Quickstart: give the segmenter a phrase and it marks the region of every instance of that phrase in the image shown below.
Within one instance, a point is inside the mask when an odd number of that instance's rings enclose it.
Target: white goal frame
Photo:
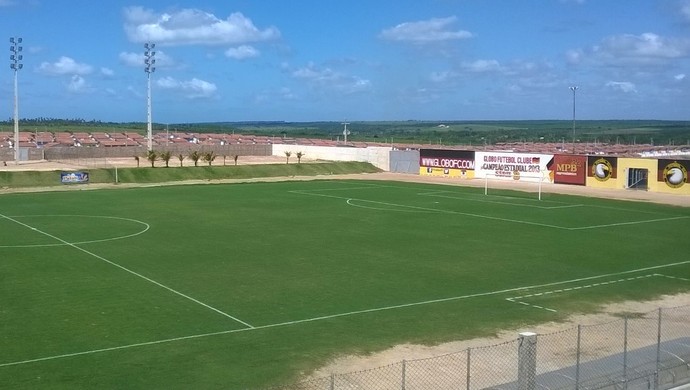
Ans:
[[[544,181],[549,182],[545,175],[548,175],[548,171],[543,171],[541,172],[536,172],[522,175],[520,180],[507,179],[502,176],[499,180],[499,176],[494,173],[486,173],[484,176],[484,195],[489,195],[489,180],[493,183],[500,183],[505,184],[499,188],[503,189],[516,190],[520,191],[526,189],[524,184],[536,186],[538,198],[538,200],[542,201],[542,186]],[[511,188],[511,183],[521,183],[520,188]],[[527,192],[534,192],[532,191],[524,191]]]

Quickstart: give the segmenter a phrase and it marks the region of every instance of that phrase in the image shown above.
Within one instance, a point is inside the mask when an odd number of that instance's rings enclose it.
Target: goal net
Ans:
[[[551,182],[547,172],[514,173],[509,175],[504,174],[500,175],[493,173],[486,173],[483,178],[484,182],[484,195],[500,195],[505,194],[505,191],[518,191],[524,193],[526,197],[530,198],[535,197],[539,200],[542,200],[543,194],[542,190],[544,185]]]

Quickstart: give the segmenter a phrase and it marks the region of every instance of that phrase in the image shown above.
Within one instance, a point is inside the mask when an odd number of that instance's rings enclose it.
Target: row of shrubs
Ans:
[[[183,165],[183,161],[188,158],[194,162],[194,166],[198,166],[200,160],[205,161],[210,167],[218,156],[215,152],[211,151],[207,152],[193,151],[187,155],[183,154],[179,154],[173,157],[178,158],[181,168]],[[168,151],[158,152],[150,149],[145,156],[146,160],[150,161],[151,167],[155,167],[156,161],[162,161],[165,163],[165,167],[169,167],[170,162],[173,158],[172,152]],[[302,152],[298,152],[294,155],[298,158],[298,163],[301,163],[301,159],[305,154]],[[289,164],[289,160],[292,154],[290,151],[285,151],[286,160],[286,164]],[[133,156],[137,163],[137,167],[139,167],[141,158],[140,156]],[[239,155],[233,155],[234,165],[237,165]],[[225,160],[227,156],[223,156],[223,162],[225,166]]]

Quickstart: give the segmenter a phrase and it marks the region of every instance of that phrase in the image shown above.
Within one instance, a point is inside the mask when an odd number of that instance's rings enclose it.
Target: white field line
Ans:
[[[518,291],[575,283],[609,277],[629,274],[690,264],[690,260],[679,262],[619,272],[536,285],[519,287],[487,292],[409,303],[347,312],[304,319],[237,329],[199,334],[124,345],[118,346],[37,358],[5,363],[0,363],[0,368],[58,359],[140,347],[215,336],[287,326],[364,314],[446,302],[511,293]]]
[[[331,191],[355,190],[365,189],[380,188],[387,187],[380,185],[372,184],[367,186],[353,187],[326,188],[307,190],[291,190],[287,192],[302,194],[314,192]]]
[[[582,207],[582,204],[562,204],[562,202],[557,202],[543,201],[541,202],[559,203],[563,205],[557,206],[548,206],[536,205],[524,203],[518,203],[505,201],[501,201],[481,199],[474,198],[468,197],[462,197],[447,195],[442,195],[442,193],[448,193],[447,191],[443,192],[439,192],[427,193],[419,193],[420,196],[425,196],[468,201],[475,202],[495,204],[500,204],[513,206],[528,207],[532,208],[549,210],[554,209],[572,208],[577,207]],[[515,198],[506,198],[509,199],[517,199]]]
[[[8,220],[51,238],[100,260],[127,272],[149,282],[200,305],[237,322],[249,328],[253,328],[253,326],[243,321],[220,310],[167,286],[116,263],[96,254],[64,240],[49,233],[43,231],[5,215],[0,214],[0,217]]]
[[[649,223],[669,221],[683,219],[689,219],[690,216],[676,216],[678,217],[673,217],[653,219],[648,220],[625,222],[588,226],[569,228],[567,229],[572,230],[581,230],[592,229],[605,228],[617,226],[633,225]]]
[[[119,240],[134,237],[142,234],[146,232],[150,229],[150,225],[144,222],[135,219],[107,216],[70,215],[32,215],[29,217],[37,217],[60,218],[70,217],[89,218],[99,218],[120,220],[134,222],[143,225],[144,229],[138,232],[127,235],[95,240],[76,242],[70,244],[77,245],[95,243]],[[29,248],[46,247],[63,246],[68,245],[61,242],[50,244],[13,245],[0,245],[0,248]],[[25,216],[9,216],[13,218],[27,217]]]
[[[678,277],[661,274],[654,274],[654,276],[657,276],[672,279],[684,281],[686,282],[690,282],[690,279]]]
[[[625,282],[632,281],[654,277],[661,277],[689,282],[690,282],[690,279],[683,278],[655,273],[652,274],[643,275],[635,277],[624,278],[585,285],[553,290],[542,292],[507,298],[505,299],[511,302],[529,306],[553,312],[557,312],[556,310],[549,308],[528,303],[523,300],[535,297],[541,297],[549,295],[591,288]]]
[[[406,205],[377,201],[355,198],[313,193],[309,193],[297,191],[290,191],[292,192],[305,195],[325,197],[345,200],[349,205],[351,201],[362,202],[394,207],[407,208],[414,210],[432,212],[445,214],[460,215],[473,217],[483,219],[495,220],[504,222],[508,222],[559,229],[569,230],[569,228],[554,225],[537,223],[528,221],[516,220],[469,213],[460,212],[416,206]]]
[[[395,211],[399,212],[416,213],[424,213],[429,212],[426,210],[413,210],[404,208],[402,209],[394,209],[390,208],[374,207],[361,205],[351,202],[355,199],[349,199],[345,202],[351,206],[356,207],[373,210],[382,211]]]
[[[576,227],[567,227],[521,220],[510,219],[456,211],[430,208],[377,201],[348,197],[307,192],[305,191],[296,190],[288,192],[305,195],[318,196],[345,200],[347,204],[354,206],[351,201],[365,202],[387,206],[402,208],[408,208],[414,210],[468,216],[483,219],[493,220],[551,228],[570,231],[605,228],[617,226],[635,225],[640,224],[669,221],[683,219],[690,219],[690,216],[680,216],[647,220],[616,223]]]

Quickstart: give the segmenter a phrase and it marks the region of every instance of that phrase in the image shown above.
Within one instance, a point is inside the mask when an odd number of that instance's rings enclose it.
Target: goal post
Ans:
[[[501,175],[494,173],[485,173],[484,178],[484,195],[489,195],[491,190],[498,189],[519,191],[532,193],[536,193],[538,200],[542,200],[542,191],[543,183],[550,183],[548,176],[548,171],[544,172],[535,172],[528,174],[515,174],[511,176]]]

